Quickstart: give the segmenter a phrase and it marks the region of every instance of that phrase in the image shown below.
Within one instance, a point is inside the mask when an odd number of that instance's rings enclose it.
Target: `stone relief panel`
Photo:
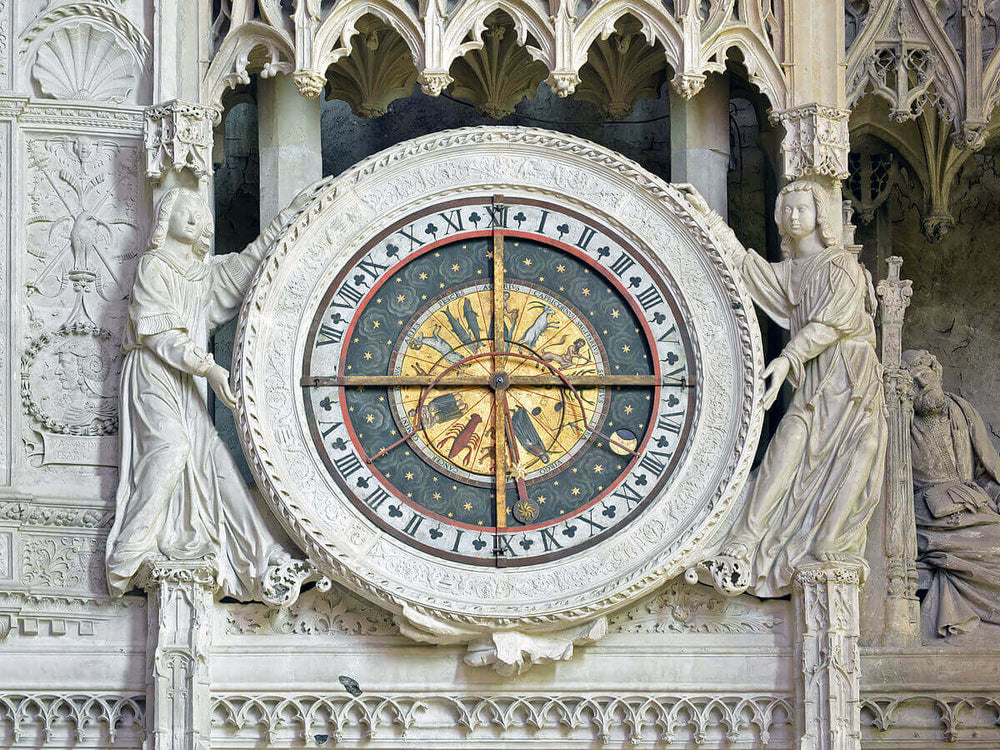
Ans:
[[[116,464],[117,400],[120,365],[120,331],[146,213],[139,146],[118,141],[81,135],[73,137],[41,137],[27,140],[24,153],[27,188],[23,207],[23,296],[26,315],[22,331],[21,398],[26,420],[24,444],[30,464],[111,465]]]
[[[22,32],[18,52],[18,66],[24,90],[46,99],[85,101],[90,104],[123,105],[149,103],[152,60],[152,48],[143,27],[144,8],[133,3],[124,3],[116,7],[106,2],[70,0],[55,0],[35,15],[28,6],[21,9],[22,17],[30,21]]]

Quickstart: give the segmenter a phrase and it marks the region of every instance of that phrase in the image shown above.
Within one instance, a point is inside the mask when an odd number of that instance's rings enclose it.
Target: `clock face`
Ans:
[[[577,553],[627,526],[667,484],[683,456],[700,391],[688,326],[668,272],[594,217],[546,201],[481,195],[425,206],[369,240],[330,283],[314,311],[302,361],[301,398],[312,441],[330,477],[371,524],[415,549],[463,563],[490,566],[526,566]]]
[[[751,301],[682,193],[608,149],[578,138],[535,129],[490,127],[436,133],[401,143],[311,187],[267,251],[242,307],[232,363],[240,438],[264,500],[318,571],[396,614],[404,631],[429,640],[515,629],[542,633],[588,623],[642,596],[699,561],[741,493],[754,456],[761,419],[759,333]]]

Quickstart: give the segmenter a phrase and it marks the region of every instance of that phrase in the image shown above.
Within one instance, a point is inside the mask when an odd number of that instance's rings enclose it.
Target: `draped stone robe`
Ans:
[[[236,315],[265,245],[260,238],[242,253],[199,260],[192,253],[181,259],[160,249],[147,249],[138,264],[124,332],[120,401],[121,470],[116,502],[116,518],[107,543],[107,576],[112,595],[125,594],[145,557],[161,554],[173,559],[191,559],[211,553],[217,555],[219,586],[226,595],[246,600],[254,597],[257,582],[266,567],[269,554],[277,547],[230,453],[215,430],[205,402],[197,387],[196,376],[204,376],[214,361],[196,340]]]
[[[787,595],[795,568],[810,561],[817,539],[845,559],[860,561],[866,540],[866,526],[879,497],[883,480],[887,433],[881,366],[876,355],[874,321],[865,303],[869,295],[868,276],[853,254],[836,245],[813,256],[771,264],[754,252],[739,248],[733,257],[757,305],[792,335],[783,352],[791,364],[788,381],[797,390],[770,443],[741,518],[734,527],[731,540],[747,544],[752,562],[751,592],[763,597]]]
[[[1000,457],[990,441],[985,424],[970,403],[948,393],[945,407],[939,416],[915,416],[911,432],[915,511],[919,559],[920,587],[929,589],[922,604],[924,616],[929,617],[938,635],[947,636],[970,632],[983,622],[1000,625],[1000,510],[997,503],[1000,490]],[[966,503],[978,508],[969,511]]]

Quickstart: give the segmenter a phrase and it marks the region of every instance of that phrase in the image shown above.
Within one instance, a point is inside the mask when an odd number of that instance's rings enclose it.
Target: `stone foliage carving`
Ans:
[[[144,739],[145,696],[140,694],[59,692],[0,692],[0,737],[7,729],[12,742],[38,745],[69,742],[79,744],[96,742],[127,747],[139,747]]]
[[[391,636],[399,634],[391,616],[384,611],[336,587],[325,593],[314,588],[304,593],[290,606],[277,609],[259,604],[228,605],[221,614],[225,620],[224,631],[227,635],[241,634],[334,635],[357,636]]]
[[[784,619],[772,609],[766,608],[758,601],[750,598],[738,599],[722,596],[704,587],[674,581],[664,587],[661,591],[633,607],[609,618],[609,633],[681,633],[750,634],[784,630]]]
[[[235,315],[244,292],[266,249],[283,227],[288,215],[283,213],[242,253],[205,259],[212,233],[211,213],[196,192],[175,187],[161,198],[149,243],[138,264],[124,332],[121,396],[122,451],[115,523],[108,537],[107,566],[109,589],[115,597],[128,591],[144,560],[159,554],[174,560],[191,560],[210,554],[218,556],[219,587],[227,594],[245,600],[253,598],[269,563],[284,555],[210,420],[195,378],[205,378],[223,404],[234,406],[228,372],[216,363],[198,338]]]
[[[394,693],[365,693],[355,698],[345,693],[280,695],[214,694],[212,708],[214,737],[235,736],[270,744],[300,742],[319,736],[338,743],[365,738],[405,735],[410,742],[420,739],[424,731],[455,732],[470,745],[510,738],[528,742],[547,741],[553,747],[563,747],[569,737],[572,742],[625,743],[635,747],[694,746],[717,746],[721,742],[783,746],[789,738],[793,704],[787,695],[676,694],[573,694],[469,695],[428,693],[413,695]]]
[[[517,71],[527,71],[535,60],[545,68],[541,75],[559,96],[571,96],[581,79],[580,73],[596,41],[603,44],[615,31],[616,23],[628,15],[640,25],[644,43],[661,51],[657,67],[668,65],[676,74],[672,84],[687,98],[701,90],[707,72],[725,72],[727,51],[738,48],[750,77],[776,107],[788,106],[787,83],[782,67],[786,60],[783,3],[754,0],[713,0],[701,3],[663,3],[652,0],[613,0],[584,4],[560,0],[547,7],[532,0],[510,0],[501,4],[484,0],[435,1],[419,4],[375,0],[362,6],[340,3],[325,5],[300,4],[290,16],[273,9],[256,12],[251,0],[233,0],[220,6],[216,20],[217,48],[205,80],[204,101],[218,106],[225,88],[248,82],[251,72],[267,77],[281,72],[293,74],[304,96],[319,95],[328,67],[352,52],[352,46],[367,41],[358,20],[367,13],[394,30],[406,44],[397,53],[412,58],[425,94],[438,95],[459,77],[452,64],[473,50],[486,50],[492,40],[482,33],[492,25],[488,17],[500,8],[513,21],[512,36],[525,56],[525,64],[514,66]],[[527,84],[522,81],[513,87],[523,89]]]
[[[880,495],[883,480],[887,432],[881,366],[876,355],[874,320],[875,296],[870,277],[850,247],[845,249],[831,215],[831,195],[819,182],[803,180],[788,184],[779,195],[774,216],[781,232],[784,261],[771,265],[755,252],[745,250],[718,215],[711,218],[720,242],[752,291],[755,301],[774,321],[791,332],[791,340],[763,373],[772,380],[763,398],[765,408],[772,406],[785,379],[797,390],[769,446],[742,514],[722,547],[722,557],[745,562],[751,567],[750,590],[762,597],[788,594],[796,568],[814,561],[861,562],[864,553],[867,525]],[[704,204],[699,195],[692,200]]]
[[[443,642],[476,641],[517,624],[525,630],[559,634],[567,643],[593,635],[604,612],[622,606],[684,570],[683,559],[704,543],[737,495],[749,467],[749,451],[760,415],[754,394],[759,389],[757,327],[748,320],[749,300],[733,283],[712,242],[677,192],[595,144],[535,129],[476,128],[438,134],[401,144],[313,187],[314,199],[271,249],[243,309],[234,360],[240,401],[239,424],[250,461],[272,505],[321,572],[395,613],[417,634]],[[678,475],[676,503],[664,503],[593,552],[568,557],[543,571],[466,569],[454,574],[367,525],[339,489],[323,480],[322,467],[302,441],[296,384],[289,379],[309,316],[304,313],[312,290],[329,284],[341,267],[379,229],[412,213],[425,201],[478,190],[489,194],[499,189],[583,205],[626,237],[675,237],[661,246],[682,256],[663,260],[672,269],[693,269],[679,281],[683,304],[697,307],[698,352],[708,379],[690,466]],[[681,517],[695,512],[704,514],[704,531],[681,531]],[[702,461],[715,462],[727,478],[719,487]],[[707,281],[718,273],[718,287]]]
[[[970,633],[983,622],[1000,625],[1000,515],[1000,459],[981,416],[969,402],[942,389],[940,362],[926,351],[905,351],[904,364],[913,381],[914,416],[911,431],[911,443],[920,588],[929,590],[922,603],[923,618],[928,622],[927,631],[944,637]]]

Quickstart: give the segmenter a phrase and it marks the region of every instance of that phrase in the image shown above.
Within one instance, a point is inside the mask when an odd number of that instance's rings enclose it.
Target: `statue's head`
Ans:
[[[908,350],[902,353],[902,365],[912,377],[914,385],[914,409],[917,414],[930,414],[938,412],[945,406],[946,399],[942,381],[942,366],[935,356],[926,350]]]
[[[190,246],[196,257],[203,258],[210,248],[210,241],[214,231],[211,212],[199,194],[186,188],[173,188],[162,197],[156,209],[156,218],[149,242],[149,249],[162,248],[168,239],[180,244]]]
[[[808,237],[817,231],[824,248],[837,245],[839,231],[834,222],[831,211],[832,199],[830,192],[817,181],[803,179],[790,183],[783,188],[777,197],[775,209],[775,220],[782,238],[781,249],[785,259],[795,256],[795,249],[799,241]]]

